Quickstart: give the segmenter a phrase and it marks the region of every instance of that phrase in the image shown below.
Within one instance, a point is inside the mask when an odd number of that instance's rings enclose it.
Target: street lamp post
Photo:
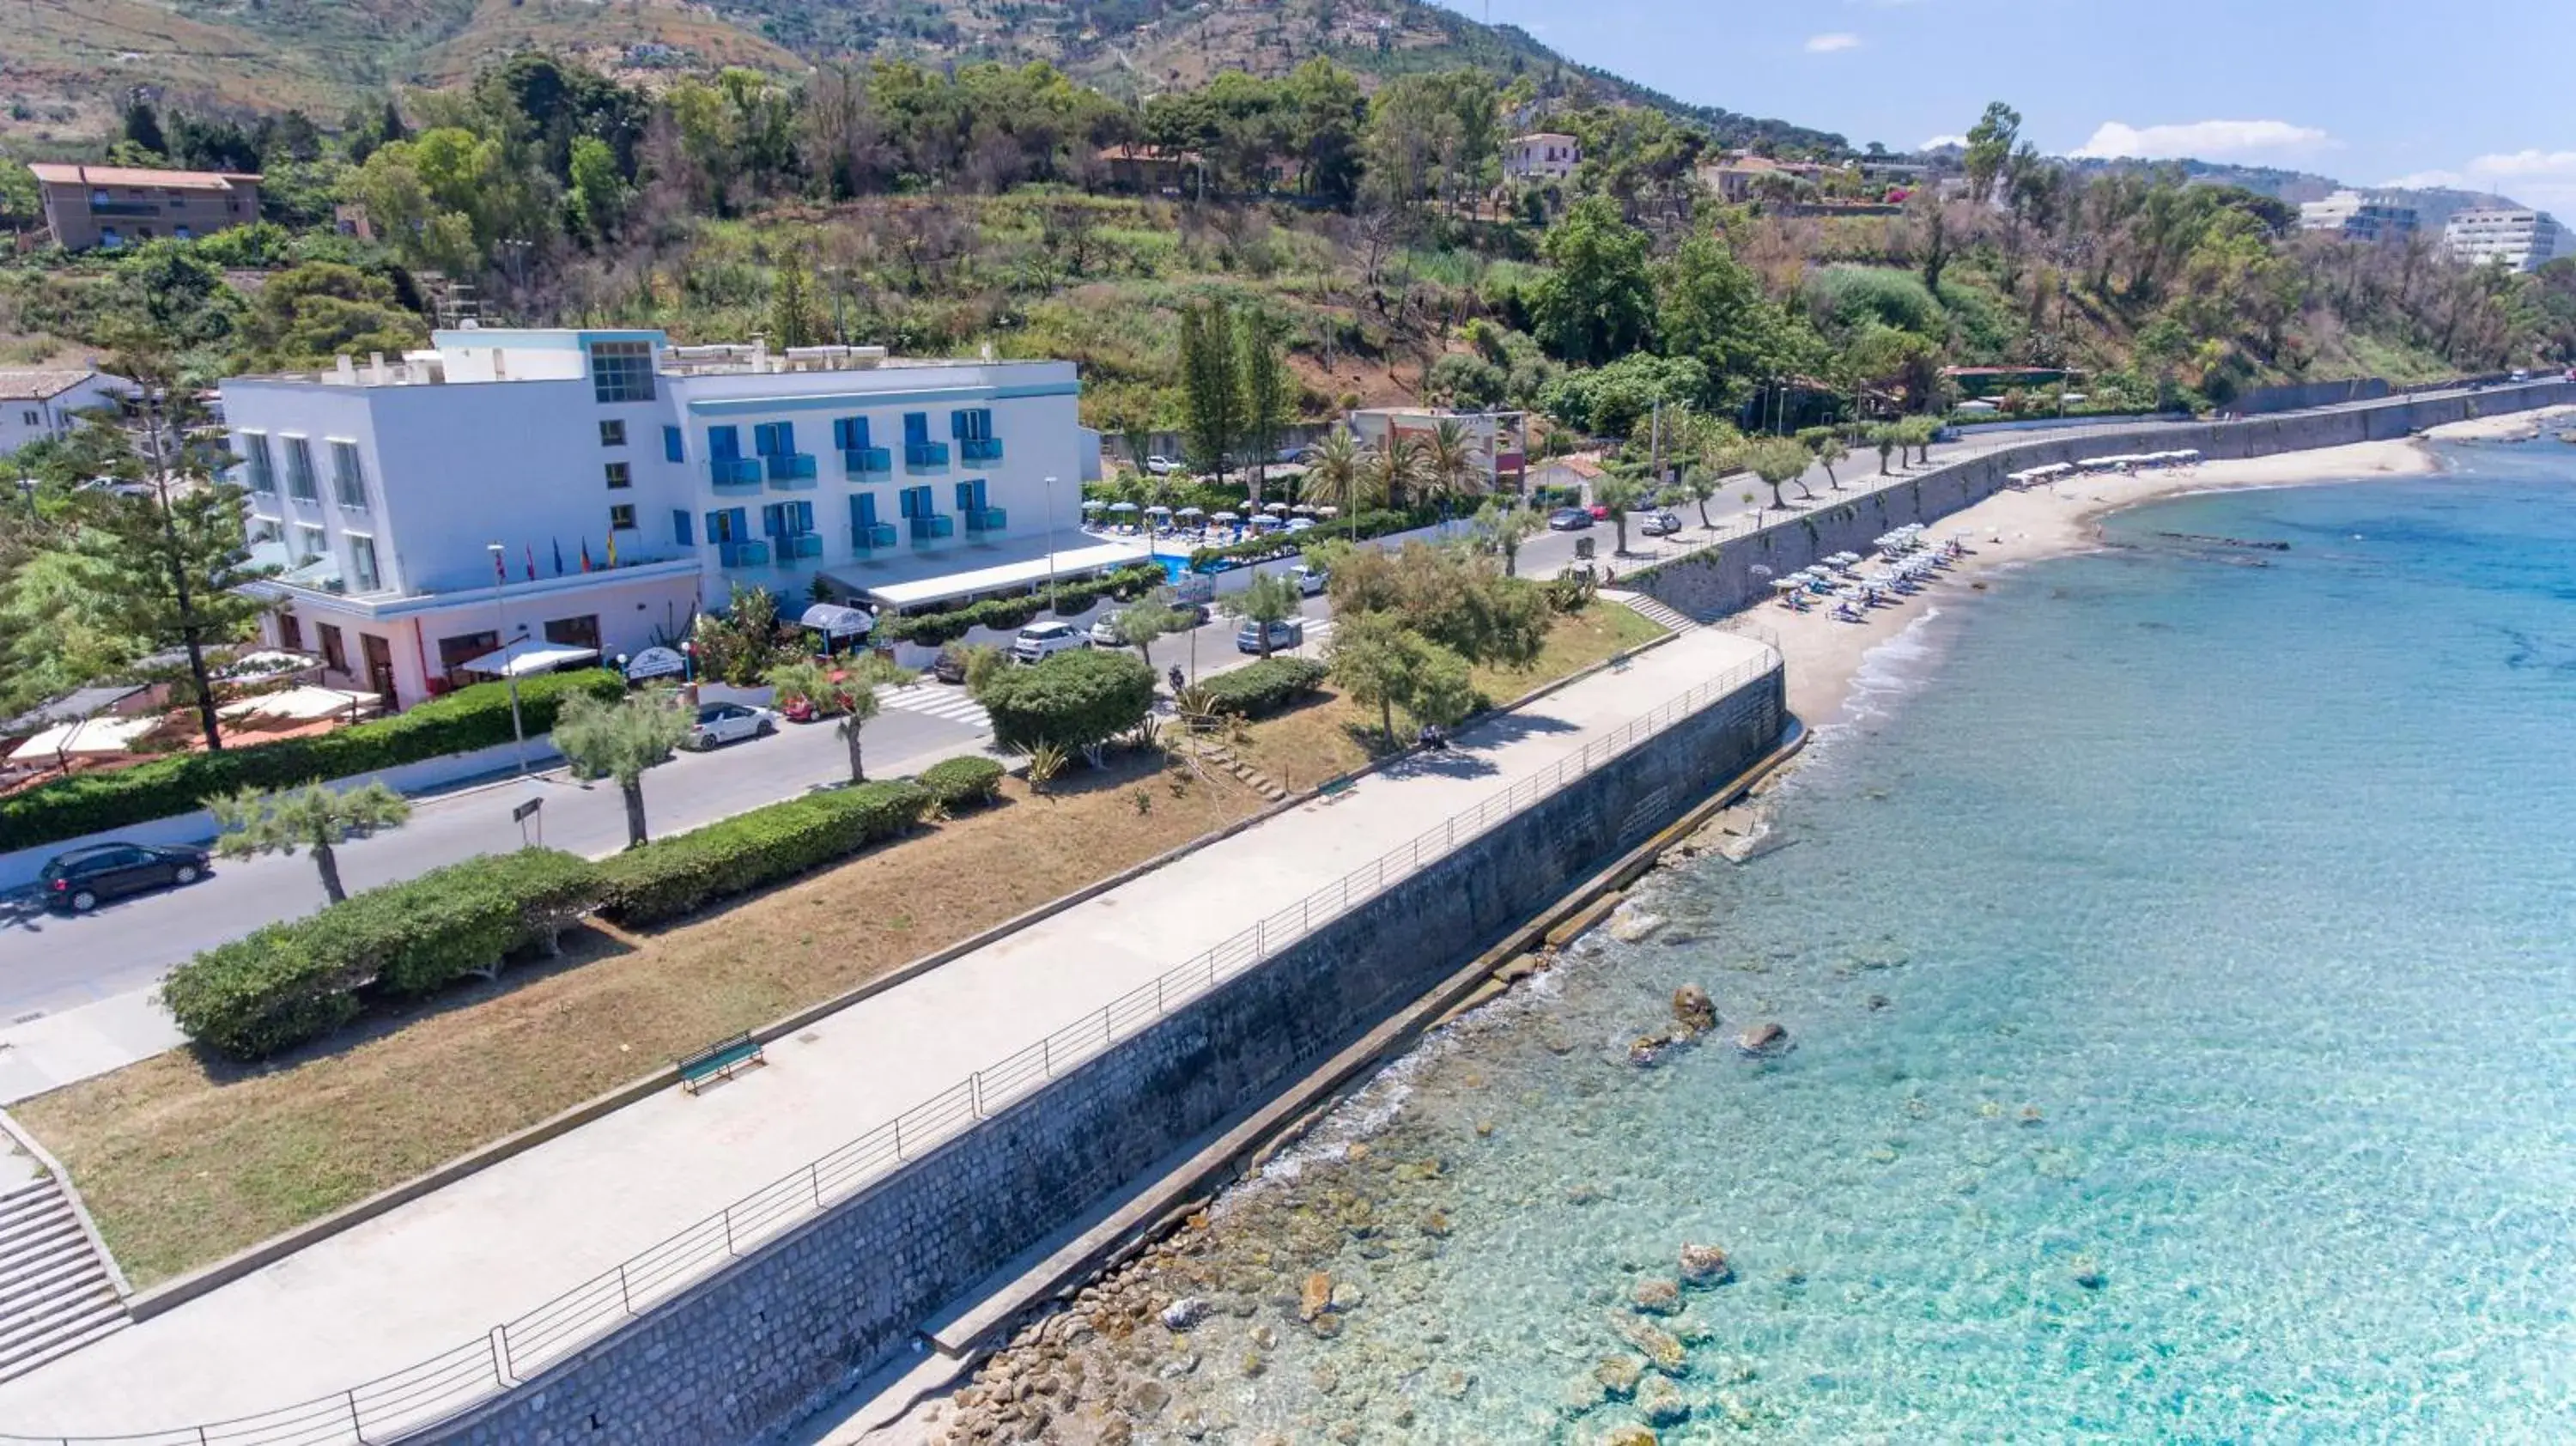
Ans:
[[[1053,474],[1044,477],[1047,517],[1048,580],[1048,596],[1051,607],[1054,601],[1056,592],[1056,549],[1057,523],[1053,495],[1058,479]]]
[[[496,541],[486,547],[494,559],[496,574],[495,599],[496,637],[502,652],[502,669],[511,707],[514,738],[514,760],[516,771],[523,776],[527,771],[524,729],[513,659],[509,653],[504,597],[506,585],[506,571],[503,545]]]

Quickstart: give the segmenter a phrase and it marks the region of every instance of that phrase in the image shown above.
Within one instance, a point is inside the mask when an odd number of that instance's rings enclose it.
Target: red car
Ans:
[[[1610,511],[1605,505],[1594,505],[1588,509],[1589,514],[1595,521],[1605,521],[1609,519]]]
[[[779,705],[777,712],[788,721],[801,724],[814,722],[827,715],[821,712],[810,698],[799,697]],[[829,681],[835,684],[845,682],[848,676],[845,671],[836,670],[829,675]]]

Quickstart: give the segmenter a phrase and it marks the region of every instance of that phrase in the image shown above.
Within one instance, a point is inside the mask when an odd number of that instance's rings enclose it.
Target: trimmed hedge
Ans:
[[[873,638],[880,643],[907,642],[933,647],[956,639],[977,627],[1008,631],[1024,626],[1050,607],[1059,615],[1077,615],[1106,595],[1128,600],[1168,581],[1161,566],[1150,563],[1136,563],[1094,579],[1062,582],[1055,588],[1052,604],[1043,591],[1015,597],[989,598],[956,608],[904,617],[885,617]]]
[[[244,938],[204,951],[172,972],[161,988],[163,1001],[190,1039],[242,1058],[259,1058],[300,1044],[352,1022],[364,1013],[372,997],[415,997],[431,993],[470,973],[496,968],[507,955],[535,946],[553,953],[558,934],[598,899],[601,883],[595,865],[559,850],[525,849],[513,853],[478,857],[357,895],[305,918],[264,927]]]
[[[650,924],[687,915],[716,900],[801,874],[912,828],[927,811],[933,796],[929,789],[910,781],[873,783],[806,795],[650,843],[600,862],[603,915],[626,925]]]
[[[478,684],[423,703],[402,714],[317,735],[207,753],[176,754],[112,772],[79,775],[38,786],[0,801],[0,836],[13,848],[32,846],[193,812],[212,798],[247,788],[285,789],[511,742],[513,732],[506,684]],[[522,680],[519,690],[525,730],[531,738],[549,731],[564,698],[577,691],[611,700],[623,694],[625,683],[613,670],[587,670]]]
[[[964,756],[943,761],[923,771],[916,780],[930,794],[933,801],[942,811],[953,812],[964,806],[978,806],[992,802],[997,793],[1005,771],[1000,763],[988,758]]]
[[[1251,718],[1263,715],[1314,692],[1324,682],[1329,670],[1323,662],[1306,658],[1274,657],[1202,679],[1196,686],[1210,695],[1212,711]]]
[[[1364,539],[1431,526],[1441,519],[1436,511],[1421,510],[1408,512],[1372,508],[1349,518],[1338,518],[1297,533],[1281,531],[1219,546],[1194,549],[1188,566],[1199,571],[1207,563],[1225,559],[1259,561],[1300,551],[1314,541]]]
[[[1086,649],[1062,651],[1036,664],[1003,669],[987,682],[979,700],[991,717],[997,743],[1006,750],[1025,752],[1047,742],[1065,750],[1092,749],[1137,726],[1150,713],[1155,697],[1155,672],[1128,650]]]

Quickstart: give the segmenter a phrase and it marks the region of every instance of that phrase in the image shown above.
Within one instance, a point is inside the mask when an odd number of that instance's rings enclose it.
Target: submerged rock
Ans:
[[[1738,1035],[1736,1045],[1743,1054],[1758,1057],[1770,1057],[1786,1053],[1792,1047],[1788,1031],[1780,1023],[1767,1021],[1749,1026]]]
[[[1188,1330],[1206,1316],[1210,1309],[1208,1302],[1201,1298],[1193,1296],[1174,1300],[1160,1312],[1160,1321],[1167,1329],[1177,1332]]]
[[[1681,985],[1673,995],[1671,1007],[1674,1018],[1680,1025],[1694,1033],[1702,1033],[1715,1029],[1719,1021],[1715,1005],[1705,989],[1694,983]]]
[[[1301,1290],[1300,1318],[1310,1322],[1330,1308],[1334,1281],[1327,1272],[1316,1271],[1306,1277]]]
[[[1654,1430],[1643,1425],[1626,1424],[1613,1428],[1600,1439],[1600,1446],[1658,1446],[1659,1438]]]
[[[1625,1399],[1634,1394],[1646,1370],[1646,1363],[1636,1356],[1620,1354],[1604,1358],[1594,1367],[1593,1378],[1613,1397]]]
[[[1637,1394],[1636,1405],[1649,1423],[1657,1427],[1670,1427],[1680,1424],[1690,1416],[1691,1406],[1671,1381],[1659,1376],[1645,1384]]]
[[[1631,1316],[1620,1316],[1617,1322],[1619,1333],[1632,1345],[1642,1352],[1655,1369],[1676,1377],[1687,1371],[1686,1349],[1677,1337],[1646,1320]]]
[[[1643,1313],[1655,1315],[1670,1315],[1678,1313],[1682,1307],[1680,1289],[1673,1281],[1657,1278],[1650,1278],[1637,1282],[1632,1289],[1631,1298],[1634,1308]]]
[[[1695,1287],[1711,1287],[1725,1283],[1733,1278],[1733,1269],[1726,1253],[1719,1245],[1687,1243],[1682,1246],[1679,1259],[1680,1277],[1683,1284]]]

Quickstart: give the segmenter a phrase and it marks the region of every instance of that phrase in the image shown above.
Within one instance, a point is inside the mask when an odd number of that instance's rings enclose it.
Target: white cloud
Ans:
[[[1926,152],[1946,147],[1958,147],[1963,148],[1969,143],[1964,135],[1945,134],[1932,137],[1923,142],[1919,149]]]
[[[2391,188],[2442,188],[2507,194],[2522,203],[2557,210],[2576,210],[2576,150],[2547,151],[2533,147],[2515,152],[2482,154],[2456,169],[2432,169],[2401,176],[2384,183]]]
[[[2115,121],[2104,122],[2084,145],[2072,153],[2075,158],[2104,159],[2130,158],[2156,160],[2193,158],[2212,160],[2251,155],[2288,156],[2330,148],[2334,142],[2326,131],[2278,120],[2210,120],[2138,127]]]
[[[1858,35],[1847,32],[1833,32],[1812,36],[1805,43],[1805,51],[1814,54],[1826,54],[1849,50],[1859,47],[1862,42]]]

